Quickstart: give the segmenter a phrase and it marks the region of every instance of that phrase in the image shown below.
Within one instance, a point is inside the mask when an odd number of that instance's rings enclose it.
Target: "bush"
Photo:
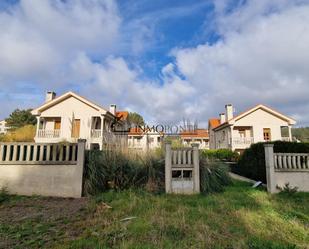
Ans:
[[[32,125],[28,125],[24,126],[15,130],[9,131],[4,135],[0,137],[0,141],[5,142],[33,142],[34,140],[35,135],[36,131],[36,127]]]
[[[200,159],[200,175],[201,193],[204,194],[215,192],[222,192],[224,189],[224,187],[232,183],[231,179],[228,173],[228,167],[224,164],[220,162],[210,161],[207,157],[203,156]]]
[[[239,154],[236,152],[231,151],[233,150],[225,149],[218,149],[216,150],[202,150],[202,155],[210,159],[217,159],[227,161],[237,161],[239,157]]]
[[[160,191],[164,188],[164,160],[153,153],[143,154],[128,154],[115,150],[106,150],[102,151],[96,150],[92,150],[86,152],[86,160],[84,174],[84,194],[93,194],[110,189],[121,190],[130,188],[145,187],[147,190],[155,192]]]
[[[243,154],[240,158],[237,164],[231,167],[232,172],[236,173],[249,178],[266,183],[266,173],[265,162],[264,143],[255,143],[257,144],[252,144],[250,148],[245,150]],[[271,142],[274,144],[274,152],[289,153],[309,153],[309,144],[307,143],[286,142],[280,141]]]

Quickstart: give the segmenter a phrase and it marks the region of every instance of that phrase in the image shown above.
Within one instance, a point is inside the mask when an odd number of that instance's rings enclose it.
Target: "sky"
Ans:
[[[116,104],[118,109],[139,112],[150,123],[176,123],[186,119],[196,121],[203,126],[207,126],[208,119],[224,111],[225,104],[232,103],[236,114],[258,104],[265,104],[297,120],[297,126],[309,126],[309,0],[159,0],[153,1],[143,0],[0,0],[0,119],[5,118],[15,109],[34,108],[44,103],[45,91],[54,91],[59,95],[68,91],[73,91],[107,108],[111,104]]]

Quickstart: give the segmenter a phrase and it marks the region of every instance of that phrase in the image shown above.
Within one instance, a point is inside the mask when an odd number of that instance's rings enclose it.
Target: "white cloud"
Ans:
[[[93,0],[89,1],[83,0],[74,1],[46,0],[22,0],[6,11],[0,12],[0,26],[1,30],[0,37],[0,65],[1,85],[6,84],[8,79],[13,80],[19,79],[28,80],[40,80],[42,84],[49,83],[59,77],[67,63],[80,51],[90,55],[95,54],[99,56],[112,50],[114,42],[118,35],[118,29],[121,21],[118,15],[116,7],[112,1],[104,0]]]
[[[208,118],[222,111],[225,103],[233,103],[238,112],[258,103],[265,103],[297,118],[301,124],[309,124],[309,105],[307,99],[309,88],[309,72],[307,68],[309,63],[309,5],[299,1],[277,0],[273,1],[259,0],[248,1],[245,5],[236,6],[232,11],[228,8],[229,1],[216,1],[215,24],[221,39],[213,44],[201,44],[195,47],[172,50],[173,61],[163,67],[157,79],[147,79],[139,66],[133,65],[113,51],[130,47],[136,55],[149,47],[139,42],[152,36],[152,30],[139,29],[138,23],[126,33],[120,35],[118,31],[125,32],[116,7],[112,1],[80,1],[23,0],[9,12],[0,12],[0,27],[2,31],[0,37],[0,66],[0,84],[8,89],[6,95],[6,106],[15,101],[9,92],[21,92],[23,88],[19,86],[20,80],[38,82],[34,86],[44,90],[52,82],[60,82],[52,86],[58,90],[77,90],[82,94],[106,106],[115,102],[118,106],[142,113],[148,120],[164,122],[180,121],[184,118],[197,119],[205,125]],[[124,45],[119,39],[124,37],[124,43],[128,42],[129,36],[136,37],[130,46]],[[37,98],[35,90],[29,96]],[[94,62],[92,55],[98,56]],[[148,27],[142,22],[142,27]]]
[[[199,98],[199,103],[206,117],[214,112],[202,107],[205,102],[216,111],[222,110],[225,103],[231,102],[235,104],[238,111],[258,103],[266,103],[295,117],[299,116],[298,113],[303,113],[299,123],[309,123],[309,113],[307,97],[309,90],[309,72],[307,68],[309,61],[309,5],[297,5],[293,6],[285,1],[276,1],[287,4],[270,5],[263,1],[248,1],[248,4],[229,14],[218,14],[218,29],[223,39],[212,45],[206,44],[200,45],[195,48],[174,50],[174,54],[179,71],[200,91],[206,93],[206,99]]]

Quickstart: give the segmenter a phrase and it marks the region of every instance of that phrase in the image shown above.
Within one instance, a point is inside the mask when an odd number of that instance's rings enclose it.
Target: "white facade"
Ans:
[[[8,129],[7,125],[6,127],[6,122],[7,121],[3,120],[1,121],[0,122],[0,134],[6,134]]]
[[[208,130],[206,129],[197,129],[193,131],[187,131],[183,132],[180,134],[180,138],[182,142],[183,145],[187,147],[193,145],[193,144],[197,144],[199,145],[198,148],[201,149],[209,149],[209,139]]]
[[[163,135],[157,132],[150,131],[146,131],[144,132],[139,127],[136,131],[136,128],[132,128],[128,135],[128,147],[129,149],[133,149],[139,151],[143,151],[152,150],[158,148],[160,148],[163,141]]]
[[[116,113],[112,113],[99,106],[72,92],[66,93],[57,98],[49,92],[46,97],[47,102],[38,108],[33,110],[31,113],[37,117],[37,129],[35,139],[35,143],[56,143],[64,141],[71,142],[76,142],[79,138],[87,140],[86,147],[90,148],[91,145],[95,145],[101,148],[106,143],[117,142],[117,136],[111,131],[112,123],[116,121],[115,117]],[[121,125],[121,122],[117,122],[117,126]]]
[[[288,141],[292,141],[291,128],[296,122],[292,119],[274,110],[263,105],[259,105],[233,118],[233,113],[230,112],[225,114],[225,122],[221,122],[221,124],[213,129],[214,139],[211,146],[217,149],[224,148],[240,151],[249,147],[252,143],[281,140]],[[228,119],[226,114],[230,115]]]

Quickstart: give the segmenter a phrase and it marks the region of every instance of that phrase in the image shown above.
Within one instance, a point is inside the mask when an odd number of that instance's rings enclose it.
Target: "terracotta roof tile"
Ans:
[[[220,124],[220,119],[215,118],[211,118],[210,120],[209,118],[209,128],[212,128],[213,129],[219,126]]]
[[[129,114],[128,111],[117,111],[116,114],[116,116],[121,118],[122,121],[127,120]]]
[[[184,131],[180,133],[180,137],[184,138],[193,137],[205,138],[209,138],[208,130],[206,129],[197,129],[193,131]]]

